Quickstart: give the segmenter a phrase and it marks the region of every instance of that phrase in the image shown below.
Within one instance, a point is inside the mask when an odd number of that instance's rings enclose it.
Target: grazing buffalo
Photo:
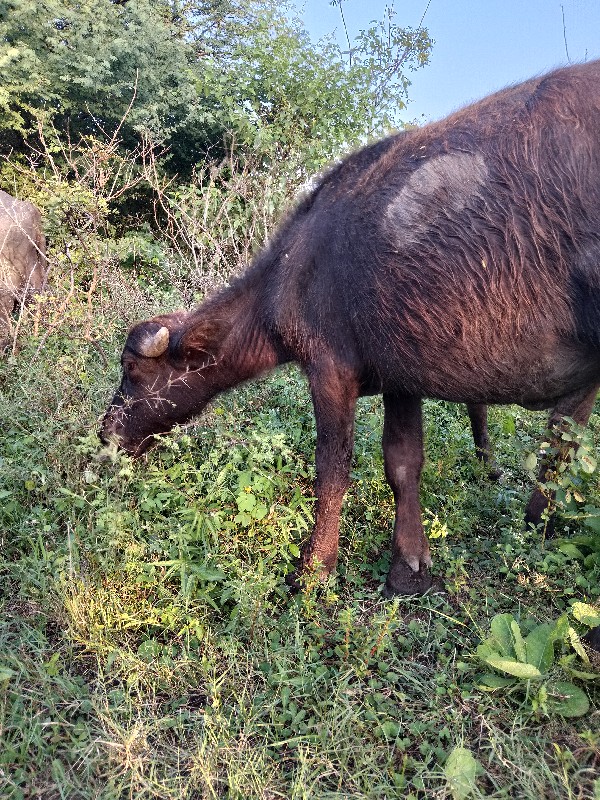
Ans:
[[[298,362],[308,377],[317,425],[316,526],[303,551],[301,568],[316,563],[327,573],[336,565],[340,508],[349,480],[356,400],[362,395],[382,393],[385,411],[383,438],[385,469],[396,503],[391,565],[386,584],[387,593],[418,593],[430,586],[430,553],[420,516],[419,483],[423,460],[422,399],[433,398],[470,403],[484,429],[485,404],[517,403],[529,409],[551,409],[551,425],[566,415],[585,425],[600,383],[600,61],[561,69],[497,93],[438,122],[379,141],[338,163],[298,205],[244,275],[189,313],[166,314],[136,325],[129,333],[122,356],[123,380],[105,417],[101,435],[136,456],[146,451],[157,435],[198,414],[215,395],[289,361]],[[527,508],[527,519],[537,524],[549,501],[536,489]]]
[[[0,189],[0,347],[11,330],[10,316],[16,303],[27,294],[41,289],[45,272],[45,239],[42,231],[40,211],[30,203],[18,200]]]

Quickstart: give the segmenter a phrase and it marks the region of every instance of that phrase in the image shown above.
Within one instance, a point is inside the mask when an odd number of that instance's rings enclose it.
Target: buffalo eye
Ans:
[[[136,369],[136,362],[128,360],[124,360],[122,364],[123,371],[126,376],[130,377],[134,376]]]

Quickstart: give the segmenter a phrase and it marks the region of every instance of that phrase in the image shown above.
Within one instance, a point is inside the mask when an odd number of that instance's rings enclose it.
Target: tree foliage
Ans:
[[[84,0],[76,4],[68,0],[47,0],[34,4],[26,0],[8,0],[2,3],[1,19],[3,47],[2,127],[27,131],[36,112],[43,111],[53,117],[55,125],[74,134],[86,134],[98,128],[115,128],[127,113],[127,124],[123,131],[125,142],[135,132],[145,131],[157,138],[169,139],[189,127],[197,115],[198,97],[194,84],[193,49],[179,35],[169,17],[167,4],[140,0],[116,4],[108,0]]]
[[[4,77],[0,92],[0,128],[6,132],[5,141],[13,147],[32,134],[41,113],[52,119],[54,127],[73,138],[102,130],[113,132],[118,126],[124,147],[133,149],[143,136],[168,147],[169,170],[185,173],[208,156],[219,157],[234,147],[261,153],[272,159],[301,154],[309,171],[338,150],[390,125],[405,102],[408,84],[406,70],[426,63],[431,43],[426,31],[399,28],[390,16],[384,24],[374,25],[358,37],[349,60],[331,39],[315,46],[294,15],[294,9],[271,0],[41,0],[0,0],[0,63]]]

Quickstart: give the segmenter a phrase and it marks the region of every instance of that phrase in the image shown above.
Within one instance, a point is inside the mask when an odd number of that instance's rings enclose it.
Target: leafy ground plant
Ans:
[[[596,729],[597,685],[568,673],[566,667],[592,673],[565,639],[555,642],[550,677],[585,686],[590,705],[583,717],[522,713],[525,682],[493,692],[481,692],[458,660],[477,646],[477,633],[496,612],[521,620],[523,607],[539,619],[556,617],[556,603],[584,602],[586,595],[574,582],[580,562],[576,560],[569,578],[550,571],[537,581],[547,551],[536,549],[534,533],[522,531],[520,515],[525,491],[522,475],[500,448],[511,489],[482,480],[461,408],[430,403],[428,457],[423,489],[430,526],[441,534],[431,539],[437,568],[446,580],[446,591],[385,603],[378,592],[385,573],[393,500],[383,478],[380,450],[381,408],[374,398],[361,403],[354,480],[343,519],[341,564],[338,577],[323,590],[315,585],[294,599],[285,588],[285,572],[311,526],[314,426],[304,379],[292,369],[223,398],[198,425],[180,432],[142,460],[98,461],[93,419],[82,411],[90,404],[100,414],[116,375],[107,375],[94,350],[51,337],[31,367],[35,341],[4,366],[0,408],[13,422],[0,433],[3,474],[0,647],[0,769],[8,798],[230,798],[348,798],[563,797],[594,798],[600,751]],[[102,346],[116,358],[118,345],[107,337]],[[503,416],[494,411],[493,432],[503,431]],[[510,546],[510,574],[499,572]],[[577,607],[581,625],[592,620],[585,609]],[[535,628],[520,622],[522,640]],[[517,661],[516,652],[497,653]]]
[[[535,714],[558,714],[564,717],[577,717],[585,715],[589,709],[589,700],[584,690],[574,683],[556,678],[567,676],[579,682],[600,681],[600,671],[592,671],[589,658],[566,614],[562,615],[555,623],[527,624],[524,636],[520,625],[512,614],[498,614],[491,621],[491,634],[477,649],[477,658],[487,666],[493,668],[494,672],[477,676],[478,686],[490,691],[506,691]],[[591,627],[600,622],[600,614],[590,606],[577,602],[572,609],[575,618]],[[574,663],[578,655],[581,664]],[[575,653],[563,652],[572,649]],[[557,659],[556,650],[560,651]]]
[[[448,787],[453,799],[454,800],[464,800],[473,794],[476,789],[476,777],[483,772],[482,768],[469,749],[461,746],[456,746],[451,752],[448,757],[444,766],[444,773],[448,783]]]

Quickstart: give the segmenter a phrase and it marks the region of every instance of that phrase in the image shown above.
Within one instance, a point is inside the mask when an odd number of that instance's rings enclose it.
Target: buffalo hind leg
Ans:
[[[499,479],[502,473],[495,461],[492,455],[489,441],[488,424],[488,408],[486,404],[480,403],[467,403],[467,410],[470,420],[477,455],[486,468],[489,478],[493,480]]]
[[[307,370],[310,384],[316,422],[317,436],[315,457],[316,469],[315,495],[317,499],[313,533],[302,551],[300,570],[320,567],[326,576],[334,569],[337,560],[340,516],[343,499],[348,486],[354,440],[354,418],[359,386],[355,375],[351,370],[345,369],[329,361]]]
[[[542,460],[538,475],[538,483],[544,483],[556,468],[557,462],[560,458],[560,446],[561,442],[560,433],[561,423],[564,417],[571,417],[578,425],[585,425],[588,421],[593,408],[598,388],[598,384],[580,391],[561,400],[551,413],[548,424],[549,430],[553,432],[551,439],[551,448],[554,454],[550,455]],[[525,520],[526,525],[539,525],[547,511],[552,507],[554,499],[554,493],[544,493],[538,486],[533,492],[526,507]],[[554,532],[554,523],[551,516],[547,521],[545,530],[546,536],[550,538]]]
[[[429,545],[422,526],[419,496],[420,475],[423,463],[423,434],[421,400],[417,398],[384,394],[384,415],[383,447],[386,478],[394,493],[396,509],[392,546],[392,560],[384,591],[387,596],[398,594],[415,594],[424,592],[431,586]]]

